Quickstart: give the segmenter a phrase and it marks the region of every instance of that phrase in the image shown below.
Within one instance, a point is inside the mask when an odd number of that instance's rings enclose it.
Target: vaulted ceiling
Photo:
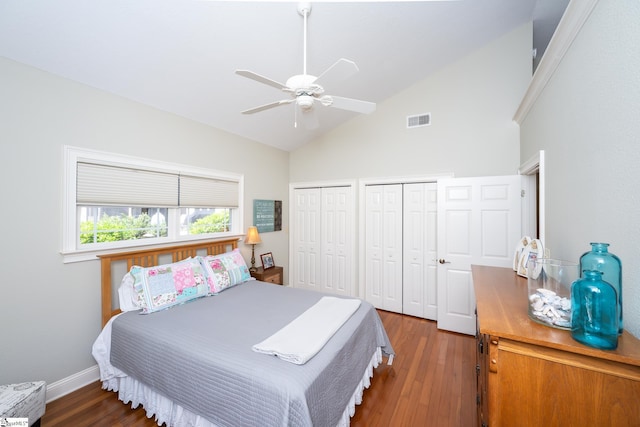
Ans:
[[[58,0],[49,2],[33,0],[3,0],[0,4],[0,55],[13,60],[260,142],[290,151],[355,117],[356,113],[314,104],[319,124],[317,128],[294,127],[294,104],[289,104],[251,115],[241,114],[243,110],[290,97],[278,89],[235,74],[236,69],[247,69],[281,83],[303,71],[303,18],[298,12],[298,2],[175,0]],[[421,80],[436,70],[529,21],[534,21],[534,43],[540,57],[569,0],[432,0],[428,1],[349,2],[323,1],[312,3],[308,19],[307,72],[317,76],[342,57],[354,61],[360,70],[345,80],[325,84],[326,93],[378,103]]]

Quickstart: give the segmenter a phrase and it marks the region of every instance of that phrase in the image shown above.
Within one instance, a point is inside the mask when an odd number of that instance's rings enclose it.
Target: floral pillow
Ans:
[[[142,300],[142,307],[143,313],[149,313],[165,309],[209,294],[210,290],[203,267],[198,259],[193,258],[174,263],[144,268],[137,267],[140,271],[132,269],[132,275],[139,274],[140,280],[134,283],[134,289]]]
[[[209,286],[212,293],[218,293],[228,288],[247,281],[251,279],[249,270],[238,248],[233,251],[218,255],[200,257],[201,262],[206,272]]]

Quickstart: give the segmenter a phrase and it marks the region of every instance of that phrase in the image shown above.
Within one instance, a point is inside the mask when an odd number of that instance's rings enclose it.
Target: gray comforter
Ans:
[[[251,347],[276,332],[318,301],[324,294],[254,281],[250,281],[211,297],[204,298],[163,311],[147,315],[131,312],[123,314],[114,321],[112,331],[111,364],[191,411],[220,426],[335,426],[338,422],[365,373],[377,347],[381,347],[384,354],[391,355],[393,351],[379,317],[373,306],[363,301],[360,307],[317,355],[304,365],[296,365],[271,356],[254,352]]]

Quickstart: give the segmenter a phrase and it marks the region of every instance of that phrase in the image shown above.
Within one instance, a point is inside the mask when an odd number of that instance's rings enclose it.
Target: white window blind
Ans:
[[[80,205],[97,205],[174,207],[178,206],[179,200],[179,176],[175,173],[168,173],[122,167],[77,162],[76,203]]]
[[[238,207],[239,183],[234,181],[184,175],[180,175],[176,172],[162,172],[124,167],[78,162],[77,169],[76,202],[80,205],[100,205],[155,207],[218,207],[233,208]]]
[[[238,207],[239,183],[235,181],[220,180],[208,178],[180,175],[179,205],[182,207],[206,207],[233,208]]]

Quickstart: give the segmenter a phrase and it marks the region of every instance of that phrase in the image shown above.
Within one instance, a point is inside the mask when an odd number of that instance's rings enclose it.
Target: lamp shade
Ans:
[[[249,226],[244,242],[246,244],[252,244],[252,245],[261,243],[261,239],[256,226],[251,226],[250,228]]]

